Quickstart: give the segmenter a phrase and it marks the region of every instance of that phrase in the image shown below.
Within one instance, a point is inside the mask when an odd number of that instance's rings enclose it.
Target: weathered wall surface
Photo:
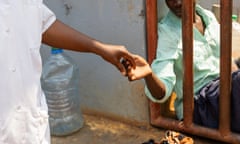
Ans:
[[[144,12],[145,6],[144,0],[44,0],[45,4],[54,11],[58,19],[78,30],[98,40],[108,43],[125,45],[129,51],[146,57],[145,22]],[[133,82],[129,82],[126,78],[121,75],[116,68],[102,60],[101,58],[95,55],[91,54],[71,52],[66,52],[72,56],[79,65],[80,69],[80,77],[81,81],[80,88],[81,105],[83,109],[93,110],[105,114],[120,117],[141,122],[148,122],[148,104],[147,99],[144,94],[144,81],[141,80]],[[41,51],[44,63],[49,54],[49,49],[43,44]]]

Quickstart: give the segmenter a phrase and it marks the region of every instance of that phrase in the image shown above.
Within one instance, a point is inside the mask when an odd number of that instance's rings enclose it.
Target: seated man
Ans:
[[[168,14],[158,23],[158,45],[156,57],[151,66],[152,70],[143,58],[135,55],[135,60],[137,65],[136,69],[131,69],[129,73],[129,79],[134,78],[135,79],[145,77],[146,85],[146,94],[153,102],[164,103],[169,97],[173,91],[178,95],[175,101],[175,108],[178,120],[183,120],[183,93],[182,89],[183,85],[183,68],[182,63],[183,63],[182,33],[182,27],[181,22],[182,10],[181,12],[182,5],[181,0],[166,0],[166,3],[170,10]],[[193,66],[194,72],[194,97],[195,101],[194,118],[195,123],[213,128],[218,128],[218,108],[219,86],[219,77],[220,63],[219,59],[220,55],[220,44],[219,40],[220,36],[220,30],[219,25],[214,15],[209,11],[202,8],[194,2],[195,10],[195,21],[193,24],[194,45],[193,50],[193,56],[194,62]],[[232,119],[231,123],[233,124],[240,120],[240,116],[236,113],[240,108],[236,107],[240,101],[240,97],[238,98],[240,94],[240,71],[233,72],[232,79]],[[236,131],[240,131],[240,126],[233,125],[232,129]]]

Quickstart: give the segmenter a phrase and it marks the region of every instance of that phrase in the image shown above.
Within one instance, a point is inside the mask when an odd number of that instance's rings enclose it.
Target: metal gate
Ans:
[[[156,103],[150,102],[150,120],[152,125],[158,127],[184,132],[191,134],[208,138],[224,142],[233,143],[240,143],[240,134],[235,133],[231,132],[230,127],[230,110],[231,76],[231,67],[232,27],[232,0],[220,0],[220,22],[221,24],[220,29],[221,33],[220,40],[221,49],[220,66],[220,91],[219,108],[220,112],[219,119],[219,129],[213,129],[193,124],[193,110],[194,106],[193,101],[193,69],[192,71],[193,63],[193,52],[192,48],[193,44],[193,14],[194,8],[192,4],[194,0],[182,0],[182,6],[183,11],[182,22],[183,34],[182,32],[183,40],[183,52],[184,78],[183,82],[184,112],[184,121],[178,121],[172,118],[166,117],[161,113],[162,105]],[[148,62],[151,63],[155,56],[157,45],[157,0],[146,0],[147,29],[147,36],[148,58]]]

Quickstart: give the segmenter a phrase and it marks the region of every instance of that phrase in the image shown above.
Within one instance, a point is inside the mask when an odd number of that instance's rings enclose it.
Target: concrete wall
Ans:
[[[144,13],[145,5],[144,0],[44,0],[44,2],[48,7],[54,11],[58,19],[93,38],[108,43],[125,45],[129,51],[146,57],[145,21]],[[93,111],[112,116],[140,122],[148,122],[149,119],[147,98],[144,94],[144,81],[141,80],[133,82],[129,82],[127,78],[123,77],[117,69],[97,56],[92,54],[80,53],[72,52],[68,51],[67,53],[74,58],[74,59],[78,64],[80,68],[80,81],[81,105],[83,109]],[[43,63],[49,55],[49,47],[43,44],[41,51]]]

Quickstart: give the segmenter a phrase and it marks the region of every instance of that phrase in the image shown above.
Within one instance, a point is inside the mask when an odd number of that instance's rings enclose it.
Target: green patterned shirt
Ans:
[[[158,24],[158,45],[157,49],[156,58],[151,65],[154,72],[158,77],[165,85],[166,89],[166,94],[163,99],[159,100],[156,99],[152,96],[147,87],[145,87],[145,92],[149,99],[150,99],[154,102],[164,103],[168,99],[172,92],[174,92],[177,94],[177,98],[175,102],[175,108],[178,119],[183,119],[183,93],[182,89],[183,85],[183,64],[182,35],[182,30],[181,19],[176,16],[170,11]],[[193,57],[194,61],[194,93],[198,92],[202,87],[212,80],[219,76],[219,71],[220,41],[219,43],[220,35],[220,29],[219,24],[216,19],[212,12],[209,11],[202,8],[198,5],[196,5],[196,9],[197,13],[201,16],[206,27],[203,35],[195,28],[193,29],[194,39]]]

